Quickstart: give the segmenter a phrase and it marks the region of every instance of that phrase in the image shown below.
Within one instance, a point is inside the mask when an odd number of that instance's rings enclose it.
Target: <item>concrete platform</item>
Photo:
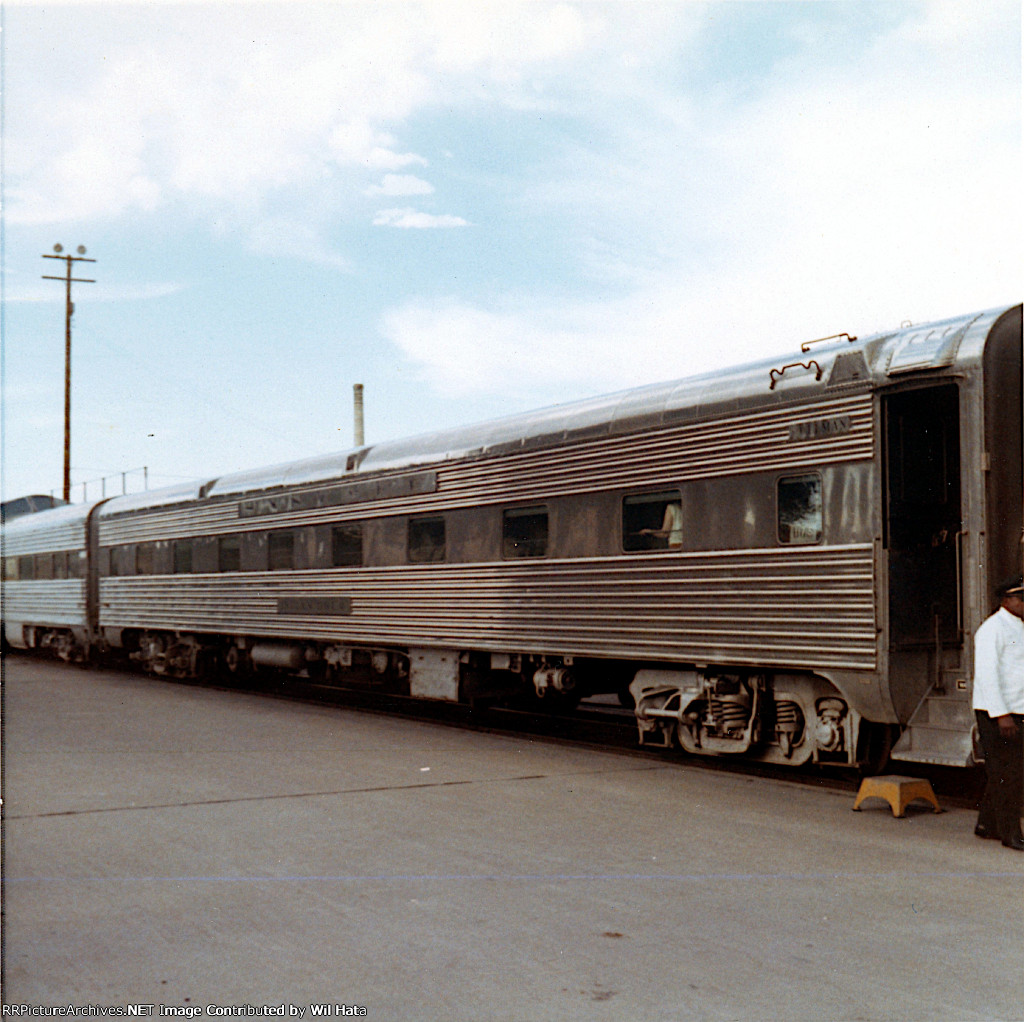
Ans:
[[[376,1020],[871,1020],[1019,1020],[1024,1012],[1024,856],[972,836],[973,814],[911,809],[898,820],[885,804],[852,813],[853,796],[536,741],[473,733],[380,716],[15,659],[7,659],[4,677],[5,1004],[154,1006],[199,1007],[284,1005],[288,1017],[310,1019],[313,1005],[358,1005]]]

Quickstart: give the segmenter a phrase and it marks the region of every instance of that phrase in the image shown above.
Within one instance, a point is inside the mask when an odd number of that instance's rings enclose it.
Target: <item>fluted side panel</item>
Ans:
[[[524,564],[422,565],[392,568],[102,579],[100,624],[110,627],[137,627],[400,646],[419,646],[789,667],[874,669],[876,660],[876,630],[870,545],[827,548],[764,550],[709,554],[663,554]],[[278,614],[280,598],[350,598],[351,615],[323,617]]]
[[[53,625],[84,625],[86,617],[85,596],[85,581],[76,580],[7,581],[4,585],[2,614],[5,622]]]
[[[9,527],[4,530],[4,556],[20,556],[66,550],[81,550],[86,547],[84,519],[76,521],[64,521],[31,530],[22,525],[19,529]]]
[[[240,520],[237,502],[182,505],[118,519],[100,519],[100,541],[103,546],[150,541],[175,536],[189,536],[363,518],[372,514],[415,513],[603,490],[676,484],[682,481],[762,471],[789,471],[847,461],[871,459],[874,451],[871,394],[863,393],[807,405],[792,406],[705,423],[665,428],[455,461],[437,466],[438,491],[393,499]],[[806,425],[824,421],[844,420],[844,429],[833,435],[804,439]]]
[[[852,460],[871,459],[873,450],[871,395],[862,395],[842,400],[737,417],[717,422],[697,424],[508,455],[496,460],[469,461],[450,467],[443,475],[444,488],[468,503],[523,499],[637,486],[670,485],[689,480],[765,471],[791,470]],[[790,431],[799,425],[826,419],[848,419],[848,430],[832,437],[809,440],[795,440]]]

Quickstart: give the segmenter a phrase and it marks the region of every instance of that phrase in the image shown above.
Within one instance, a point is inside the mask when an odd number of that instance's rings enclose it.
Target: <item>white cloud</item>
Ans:
[[[396,170],[411,165],[426,165],[428,160],[414,153],[400,153],[395,151],[396,140],[389,134],[376,131],[363,120],[356,119],[340,125],[332,130],[329,137],[329,151],[340,166],[360,166],[373,170]]]
[[[7,220],[13,225],[24,224],[38,225],[119,215],[133,211],[151,212],[161,201],[162,187],[145,166],[141,153],[141,144],[105,113],[92,114],[93,122],[103,122],[103,134],[80,134],[71,145],[62,148],[51,139],[43,140],[38,150],[29,152],[24,145],[15,147],[11,162],[14,173],[9,177]],[[75,114],[70,110],[55,120],[62,124]]]
[[[373,220],[373,225],[401,228],[425,229],[462,227],[469,226],[468,221],[460,217],[452,215],[435,215],[421,212],[411,208],[394,208],[378,211]]]
[[[1021,231],[1019,97],[1005,80],[1007,60],[986,55],[987,36],[966,17],[960,38],[949,30],[950,6],[941,7],[935,27],[926,5],[924,24],[900,27],[851,60],[841,76],[809,59],[780,68],[762,89],[724,111],[716,96],[707,96],[696,106],[653,91],[619,151],[574,152],[571,175],[547,178],[523,193],[523,205],[558,217],[575,204],[579,212],[578,243],[598,284],[614,283],[616,298],[599,293],[558,303],[523,292],[497,300],[422,301],[391,310],[381,328],[430,384],[450,394],[530,395],[533,403],[678,377],[797,350],[801,341],[845,330],[861,334],[1018,301],[1024,288]],[[976,66],[951,74],[946,54],[967,50]]]
[[[372,186],[366,189],[364,194],[372,196],[379,195],[393,197],[432,194],[435,190],[434,186],[424,180],[413,175],[386,174],[382,180],[381,184]]]
[[[725,69],[701,91],[684,86],[689,39],[704,5],[633,5],[466,4],[267,6],[252,11],[199,4],[169,32],[173,11],[147,16],[145,33],[111,35],[104,60],[62,91],[48,93],[46,73],[8,103],[8,223],[56,223],[145,212],[180,197],[192,207],[197,197],[232,205],[248,216],[270,196],[312,190],[308,206],[319,217],[324,194],[351,215],[365,195],[426,196],[434,187],[409,171],[429,164],[403,130],[412,115],[472,101],[558,111],[568,128],[545,136],[564,161],[545,151],[542,168],[513,182],[531,222],[573,223],[564,232],[597,285],[616,284],[616,298],[533,299],[527,291],[499,302],[472,297],[404,306],[385,317],[385,334],[437,385],[498,392],[515,380],[609,389],[737,361],[839,328],[859,331],[1014,299],[1020,295],[1019,92],[1006,86],[1006,60],[989,52],[1020,21],[1011,4],[932,3],[908,6],[903,21],[837,65],[815,62],[819,39],[807,39],[748,92]],[[251,249],[300,256],[345,269],[345,260],[291,207],[286,217],[268,217],[248,236]],[[409,229],[467,227],[463,217],[400,207],[378,210],[373,225]],[[462,152],[465,140],[444,138],[435,153]],[[578,287],[579,266],[569,265],[566,286]],[[18,39],[8,31],[8,65]]]
[[[50,5],[33,25],[41,63],[26,56],[22,67],[10,55],[30,49],[19,38],[21,10],[13,12],[7,34],[7,214],[9,223],[45,223],[109,219],[197,197],[251,209],[277,189],[313,186],[332,168],[347,174],[427,165],[426,157],[402,145],[396,133],[411,114],[438,102],[477,97],[496,84],[505,89],[528,71],[581,52],[596,37],[598,21],[570,5],[473,3],[405,4],[191,4],[183,14],[172,5],[141,6]],[[73,48],[83,31],[101,60],[82,61],[74,81],[64,72],[65,48],[44,41],[62,37]],[[365,179],[340,181],[355,196],[367,188]],[[422,191],[386,191],[382,194],[426,194]]]
[[[739,336],[749,336],[750,318],[724,312],[723,307],[684,301],[694,294],[648,293],[616,303],[599,302],[565,307],[524,305],[520,310],[487,309],[453,300],[439,304],[412,303],[386,314],[380,330],[418,369],[421,376],[434,390],[451,397],[488,394],[519,398],[531,396],[535,405],[585,393],[612,391],[649,382],[685,376],[723,364],[723,353],[709,339],[723,335],[737,337],[730,329],[744,319]],[[733,350],[725,360],[742,361]]]
[[[444,29],[433,44],[436,63],[440,69],[462,72],[472,69],[487,68],[491,77],[505,81],[534,65],[551,60],[564,60],[580,53],[599,38],[604,27],[604,17],[577,5],[553,4],[481,3],[477,0],[449,0],[445,3],[431,5],[431,10],[444,18]]]

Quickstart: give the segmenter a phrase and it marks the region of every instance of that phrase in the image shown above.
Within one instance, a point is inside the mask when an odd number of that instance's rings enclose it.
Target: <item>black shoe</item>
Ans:
[[[1019,834],[1011,838],[1005,839],[1002,842],[1003,846],[1020,851],[1024,851],[1024,837]]]
[[[974,830],[975,837],[976,836],[983,839],[998,839],[999,837],[998,833],[994,832],[984,825],[982,824],[977,824]]]

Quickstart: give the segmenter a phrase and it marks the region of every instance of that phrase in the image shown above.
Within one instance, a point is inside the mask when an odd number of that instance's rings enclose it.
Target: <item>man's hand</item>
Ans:
[[[1007,714],[996,718],[1000,731],[1001,736],[1007,739],[1011,739],[1015,737],[1017,733],[1017,725],[1012,714]]]

